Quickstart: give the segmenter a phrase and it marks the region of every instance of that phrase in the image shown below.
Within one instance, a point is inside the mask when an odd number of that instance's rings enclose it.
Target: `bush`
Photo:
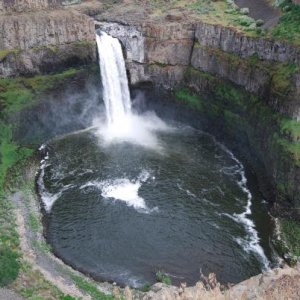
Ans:
[[[255,24],[255,20],[252,18],[248,16],[242,15],[244,16],[239,16],[238,20],[236,21],[242,26],[249,27],[250,25]]]
[[[256,20],[256,25],[260,27],[261,26],[264,24],[264,21],[260,19]]]
[[[172,280],[171,279],[167,274],[162,271],[158,271],[156,274],[156,280],[159,282],[161,282],[167,285],[171,285],[172,284]]]
[[[12,250],[9,247],[5,246],[0,248],[0,287],[6,286],[7,285],[12,282],[17,278],[20,267],[19,256],[17,252]]]
[[[293,220],[282,219],[281,221],[281,225],[283,233],[289,249],[290,249],[293,255],[300,257],[300,224],[297,222]]]
[[[284,2],[283,7],[282,5],[283,14],[280,18],[278,23],[274,28],[272,32],[273,36],[276,37],[286,39],[291,41],[297,44],[300,44],[300,6],[292,4],[288,5],[289,9],[287,9],[287,4],[290,2]]]
[[[240,9],[240,13],[244,15],[248,15],[250,11],[249,12],[249,8],[245,8],[247,7],[243,8]]]
[[[151,286],[147,281],[140,289],[142,292],[148,292],[150,290]]]

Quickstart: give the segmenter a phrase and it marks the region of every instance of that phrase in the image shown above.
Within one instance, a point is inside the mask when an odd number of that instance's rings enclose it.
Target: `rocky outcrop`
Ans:
[[[167,20],[161,22],[141,21],[128,21],[129,15],[120,23],[98,23],[98,27],[117,38],[122,42],[131,84],[137,84],[143,82],[151,82],[155,85],[171,90],[187,86],[200,93],[208,92],[215,93],[215,79],[220,83],[228,82],[249,92],[249,98],[253,95],[261,102],[261,111],[267,108],[269,116],[260,115],[261,120],[253,121],[252,113],[248,124],[245,128],[240,124],[235,124],[239,131],[244,130],[245,139],[249,140],[250,147],[254,149],[267,169],[267,173],[276,187],[277,192],[277,201],[288,207],[299,207],[300,199],[298,156],[296,136],[291,137],[291,133],[284,133],[285,129],[280,128],[286,119],[300,120],[300,49],[285,42],[261,37],[251,37],[241,33],[233,28],[199,22],[195,24],[187,21],[175,22]],[[245,106],[237,115],[233,104],[227,113],[232,113],[242,123],[246,121],[242,111],[248,109],[245,99]],[[255,110],[259,108],[254,102],[250,109]],[[260,127],[257,122],[263,124],[266,128]],[[195,71],[191,76],[190,69]],[[196,76],[197,71],[202,75]],[[209,78],[212,74],[214,79]]]
[[[95,52],[95,44],[91,42],[83,42],[79,41],[55,46],[46,46],[33,49],[29,49],[25,51],[12,51],[8,52],[3,59],[0,59],[0,77],[8,77],[20,75],[46,74],[52,72],[62,71],[71,67],[77,67],[90,64],[96,60]]]
[[[22,12],[38,10],[45,9],[50,9],[57,8],[61,6],[62,0],[10,0],[4,0],[0,2],[0,14],[3,13],[9,13]]]
[[[299,299],[300,295],[299,287],[300,273],[299,265],[295,268],[284,267],[286,268],[278,268],[253,277],[232,287],[227,290],[222,292],[220,289],[220,285],[214,281],[210,284],[205,285],[203,282],[198,282],[194,287],[187,287],[183,285],[180,287],[168,286],[161,283],[158,283],[152,286],[151,291],[146,294],[143,298],[143,300],[159,300],[163,299],[167,300],[171,300],[175,299],[180,300],[190,299],[197,300],[242,300],[247,299],[276,300],[289,299],[294,300]],[[207,282],[214,278],[211,275]]]
[[[260,65],[251,65],[246,61],[238,60],[231,56],[211,48],[203,47],[198,44],[193,51],[191,61],[191,65],[196,69],[215,75],[225,78],[231,81],[240,86],[243,86],[247,91],[252,92],[256,94],[262,95],[266,94],[269,88],[269,84],[271,80],[271,77],[267,69],[261,68],[260,69]]]
[[[39,12],[35,14],[21,14],[10,16],[5,16],[1,17],[0,22],[1,31],[0,36],[0,49],[17,49],[24,50],[46,46],[54,46],[78,41],[82,40],[86,41],[88,40],[92,41],[95,37],[93,20],[84,15],[78,14],[73,12],[61,10],[62,11],[51,11]]]
[[[119,39],[123,45],[130,78],[131,84],[136,84],[141,82],[150,81],[167,89],[171,89],[182,81],[186,69],[189,64],[193,45],[194,35],[193,24],[177,23],[167,22],[163,24],[147,23],[136,24],[134,25],[128,24],[97,22],[96,27]]]
[[[0,36],[0,77],[29,74],[33,74],[61,69],[68,67],[91,63],[96,61],[94,24],[91,18],[71,11],[57,10],[55,11],[42,11],[35,13],[6,16],[1,17],[0,22],[1,31]]]
[[[123,45],[130,76],[131,84],[136,84],[140,82],[150,81],[165,88],[173,89],[179,86],[189,65],[197,69],[220,77],[230,81],[261,97],[265,97],[274,110],[288,115],[296,119],[300,119],[300,96],[299,83],[300,71],[292,67],[298,65],[300,56],[298,48],[283,42],[267,39],[246,36],[233,29],[211,24],[200,23],[196,25],[187,22],[177,23],[166,21],[162,23],[145,22],[137,23],[97,23],[98,27],[120,40]]]
[[[197,40],[201,46],[206,47],[218,48],[226,52],[230,52],[242,57],[248,57],[256,54],[260,59],[281,62],[289,62],[300,63],[300,52],[296,47],[281,41],[264,38],[250,37],[237,31],[236,29],[225,27],[218,25],[213,25],[205,23],[198,23],[195,34]]]

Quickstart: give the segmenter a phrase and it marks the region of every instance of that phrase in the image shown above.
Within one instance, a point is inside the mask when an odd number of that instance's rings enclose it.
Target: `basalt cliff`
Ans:
[[[0,77],[46,73],[65,69],[69,67],[82,65],[91,63],[95,61],[96,57],[94,37],[95,34],[93,20],[86,16],[72,11],[64,10],[61,5],[60,1],[52,1],[1,1],[2,7],[0,7],[0,24],[1,28],[0,41]]]
[[[81,1],[42,0],[36,1],[5,0],[0,2],[0,79],[21,79],[28,85],[27,79],[37,75],[49,75],[55,77],[55,72],[63,72],[71,68],[79,69],[95,65],[97,58],[95,35],[99,29],[121,40],[131,87],[141,86],[171,94],[173,100],[186,106],[198,114],[205,128],[221,139],[225,137],[242,156],[252,164],[253,169],[260,181],[262,192],[269,201],[271,213],[276,217],[300,220],[300,47],[297,41],[282,39],[268,34],[265,29],[253,31],[226,23],[218,13],[211,20],[203,14],[193,13],[179,2],[178,7],[165,9],[157,5],[170,5],[169,1]],[[123,296],[128,299],[281,299],[286,296],[295,299],[299,299],[299,265],[295,269],[289,268],[274,270],[266,274],[254,277],[225,291],[218,285],[213,276],[204,283],[188,288],[184,285],[178,288],[156,284],[146,293],[109,286],[108,291],[113,292],[116,298]],[[69,76],[74,90],[86,80],[84,72]],[[213,1],[214,5],[230,5],[236,10],[233,1]],[[83,299],[94,299],[86,294],[79,294]],[[266,176],[259,178],[261,168]],[[7,86],[0,84],[0,92]],[[281,255],[287,254],[283,248]],[[34,89],[34,83],[29,87]]]
[[[137,20],[131,14],[118,15],[108,11],[97,16],[96,28],[100,28],[121,41],[124,48],[131,84],[151,83],[158,87],[175,92],[187,88],[193,94],[202,95],[206,93],[214,94],[218,98],[213,104],[199,98],[202,114],[211,114],[211,120],[217,120],[222,123],[221,127],[236,140],[242,137],[254,151],[264,165],[275,190],[273,198],[277,213],[291,213],[296,215],[300,206],[300,175],[298,146],[299,136],[289,127],[293,123],[297,128],[300,117],[300,48],[288,42],[266,37],[253,37],[241,32],[235,28],[194,20],[190,21],[183,18],[169,15],[158,21],[152,21],[147,19]]]

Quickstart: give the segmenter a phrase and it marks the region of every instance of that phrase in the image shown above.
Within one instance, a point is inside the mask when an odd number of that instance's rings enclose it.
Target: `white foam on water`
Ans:
[[[245,174],[244,168],[241,162],[234,156],[232,152],[222,145],[223,144],[218,143],[224,152],[225,151],[231,158],[231,159],[237,163],[238,167],[232,174],[238,174],[241,178],[237,183],[247,198],[245,209],[242,213],[238,214],[234,213],[235,214],[220,213],[221,216],[226,216],[230,218],[236,222],[242,224],[247,232],[247,236],[244,238],[235,238],[235,241],[247,252],[252,252],[258,255],[265,271],[270,268],[270,263],[264,252],[264,251],[260,244],[260,239],[254,223],[249,217],[252,213],[251,209],[252,203],[252,195],[250,191],[247,186],[247,180]],[[224,169],[224,173],[230,169],[234,170],[234,167],[230,168]]]
[[[98,136],[99,136],[103,139],[104,145],[109,145],[113,143],[118,143],[127,142],[141,146],[153,150],[162,151],[163,147],[160,142],[157,136],[157,133],[162,132],[169,132],[174,130],[164,122],[153,113],[148,113],[141,115],[136,115],[133,113],[129,113],[123,117],[121,125],[119,122],[111,123],[105,123],[100,119],[94,120],[94,124],[98,129],[96,132]]]
[[[45,168],[51,165],[48,163],[49,157],[49,153],[47,150],[45,157],[41,160],[40,165],[40,173],[37,182],[39,189],[40,196],[46,212],[50,213],[53,206],[56,201],[60,198],[63,193],[64,192],[74,187],[76,187],[75,186],[71,184],[63,186],[57,193],[53,194],[47,191],[46,186],[45,188],[44,182]],[[38,149],[41,151],[45,150],[46,146],[47,145],[43,145]]]
[[[188,189],[184,189],[181,185],[177,183],[177,187],[182,191],[186,193],[189,196],[195,198],[206,204],[212,206],[217,207],[220,205],[215,203],[214,203],[210,201],[204,197],[203,196],[199,197],[193,193],[189,190]]]
[[[147,171],[143,170],[140,174],[136,180],[130,180],[127,178],[119,178],[111,180],[97,181],[92,181],[88,182],[80,187],[80,189],[84,189],[88,187],[95,187],[101,190],[101,196],[107,199],[111,198],[115,200],[124,201],[127,205],[127,206],[135,208],[139,212],[148,213],[159,210],[156,207],[152,209],[148,208],[143,198],[139,196],[139,190],[144,182],[146,182],[149,178],[151,174]]]

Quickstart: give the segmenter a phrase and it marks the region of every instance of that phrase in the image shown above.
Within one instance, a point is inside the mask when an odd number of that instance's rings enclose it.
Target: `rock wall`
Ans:
[[[10,16],[5,16],[1,17],[0,22],[1,31],[0,36],[0,49],[17,49],[24,50],[46,46],[65,44],[81,40],[93,40],[95,35],[94,30],[94,25],[92,20],[84,15],[77,14],[73,12],[61,10],[62,11],[55,11],[39,12],[35,14],[21,14]]]
[[[242,34],[233,29],[220,26],[202,23],[195,24],[187,23],[176,23],[166,22],[157,24],[150,22],[139,24],[100,23],[96,25],[119,39],[124,47],[131,83],[135,84],[146,81],[150,81],[169,89],[173,89],[180,85],[188,66],[192,66],[197,69],[223,78],[243,87],[248,91],[262,97],[268,98],[268,102],[276,111],[286,114],[295,119],[300,120],[300,70],[293,66],[300,66],[300,50],[296,47],[283,42],[268,39],[249,37]]]
[[[300,120],[300,61],[299,48],[281,41],[246,36],[231,28],[202,23],[194,24],[187,22],[174,23],[167,21],[162,23],[144,22],[135,24],[125,21],[121,23],[98,23],[98,27],[116,37],[122,42],[132,85],[149,81],[160,87],[171,90],[187,86],[200,94],[206,92],[216,93],[215,77],[219,83],[227,82],[250,93],[249,98],[254,94],[258,102],[247,106],[247,96],[243,98],[244,106],[237,113],[233,98],[228,113],[242,124],[234,123],[235,131],[242,131],[251,146],[263,162],[270,178],[276,188],[277,203],[281,202],[286,207],[300,207],[300,191],[299,180],[300,176],[299,159],[297,149],[299,141],[292,128],[282,128],[284,122],[296,122]],[[247,118],[242,114],[245,109],[251,109],[251,118]],[[220,105],[221,114],[226,105],[216,103],[215,106]],[[190,69],[194,70],[193,75],[188,74]],[[230,95],[225,100],[231,102]],[[233,120],[224,120],[225,123]],[[202,75],[196,76],[197,72]]]
[[[275,300],[290,299],[299,299],[299,288],[298,284],[300,279],[300,270],[299,265],[295,268],[291,268],[287,267],[283,268],[278,268],[253,277],[234,286],[225,291],[220,291],[220,286],[216,281],[212,273],[208,278],[206,286],[203,282],[198,282],[194,287],[187,287],[183,284],[181,287],[168,286],[162,283],[158,283],[152,286],[150,291],[141,299],[146,300],[153,300],[170,299],[185,300],[187,299],[200,300],[204,299],[209,300],[233,300],[256,299],[267,300],[271,299]]]
[[[256,54],[260,59],[281,62],[289,62],[300,63],[300,51],[295,47],[282,41],[246,36],[234,29],[218,25],[214,25],[203,23],[199,23],[196,28],[195,35],[201,46],[216,48],[220,49],[226,52],[231,52],[241,57],[248,57]]]
[[[94,25],[93,20],[86,16],[71,11],[61,10],[41,11],[34,13],[28,13],[13,15],[5,15],[0,18],[0,26],[2,29],[0,33],[0,77],[12,76],[28,74],[44,73],[82,64],[87,64],[96,61],[96,54]]]
[[[62,0],[4,0],[0,1],[0,14],[2,13],[6,13],[23,12],[37,10],[53,8],[57,8],[57,7],[61,6]]]
[[[167,89],[172,89],[183,80],[184,73],[190,61],[194,38],[194,25],[186,23],[168,23],[163,24],[145,23],[130,25],[132,24],[109,23],[97,22],[96,27],[119,39],[123,45],[131,84],[150,81],[162,86]]]

